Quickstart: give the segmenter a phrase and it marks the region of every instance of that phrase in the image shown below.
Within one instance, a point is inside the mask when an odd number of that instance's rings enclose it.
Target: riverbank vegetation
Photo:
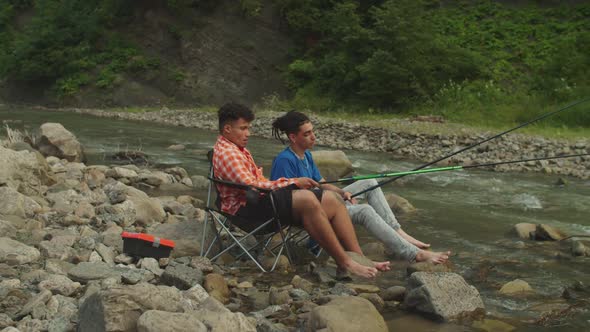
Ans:
[[[255,18],[267,6],[272,6],[284,23],[281,27],[297,46],[289,50],[292,60],[284,69],[284,79],[293,92],[291,97],[274,98],[273,107],[308,109],[327,114],[383,117],[428,114],[441,116],[451,121],[481,126],[500,127],[522,122],[590,95],[590,5],[582,1],[498,1],[380,0],[362,1],[340,0],[241,0],[236,2],[245,17]],[[59,99],[74,96],[84,89],[97,89],[106,94],[127,75],[147,79],[167,72],[171,81],[183,81],[185,72],[125,38],[124,27],[132,24],[138,4],[132,1],[96,0],[83,1],[67,0],[0,0],[0,81],[44,86]],[[572,110],[546,120],[541,126],[560,131],[590,127],[590,112],[587,105],[581,105]],[[205,15],[219,6],[228,5],[217,1],[163,0],[159,6],[180,16]],[[170,24],[169,30],[180,38],[186,33],[181,25]]]

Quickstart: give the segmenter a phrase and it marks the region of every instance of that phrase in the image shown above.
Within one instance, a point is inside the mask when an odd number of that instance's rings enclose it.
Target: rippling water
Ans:
[[[521,241],[508,235],[512,225],[523,222],[550,224],[570,234],[590,234],[590,182],[568,177],[566,186],[556,186],[557,177],[538,174],[498,173],[481,170],[471,170],[408,176],[385,187],[385,191],[395,192],[409,200],[419,210],[415,215],[400,217],[406,231],[421,240],[432,243],[435,250],[450,249],[455,255],[452,259],[457,272],[467,275],[473,270],[488,263],[493,266],[486,281],[475,283],[483,298],[489,316],[508,322],[521,330],[590,330],[590,314],[585,311],[566,320],[567,326],[538,327],[532,323],[542,311],[538,306],[559,299],[564,287],[578,280],[590,286],[590,258],[573,258],[569,253],[569,247],[566,243]],[[124,121],[57,112],[0,108],[0,121],[7,121],[11,127],[32,131],[44,122],[59,122],[76,135],[85,148],[91,165],[104,163],[105,156],[120,150],[141,150],[147,153],[155,164],[183,166],[191,175],[205,175],[207,167],[206,152],[214,144],[217,132],[166,126],[151,123]],[[358,174],[368,174],[407,170],[419,166],[418,162],[396,159],[385,153],[346,151]],[[414,331],[471,330],[470,327],[430,323],[416,316],[385,313],[391,329],[404,330],[410,325]],[[268,171],[272,159],[283,147],[278,141],[252,138],[248,146],[258,162]],[[501,285],[517,278],[525,280],[536,290],[537,297],[511,298],[499,295],[497,291]],[[404,274],[401,264],[391,275],[385,275],[378,281],[383,285]],[[172,144],[183,144],[188,148],[183,151],[172,151],[165,149]],[[361,240],[367,242],[372,240],[360,230]]]

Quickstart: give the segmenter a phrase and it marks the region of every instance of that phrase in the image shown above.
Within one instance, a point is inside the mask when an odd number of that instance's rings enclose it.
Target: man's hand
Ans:
[[[303,189],[307,189],[314,188],[319,186],[318,182],[310,178],[305,177],[295,178],[295,182],[298,188]]]
[[[352,198],[352,193],[348,192],[343,192],[342,195],[341,195],[344,201],[350,201],[351,204],[357,204],[357,200],[354,198]]]

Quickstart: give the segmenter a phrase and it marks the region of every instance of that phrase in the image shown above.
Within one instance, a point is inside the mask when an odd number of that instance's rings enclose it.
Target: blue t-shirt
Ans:
[[[309,150],[306,150],[304,159],[301,159],[288,147],[279,153],[273,162],[270,177],[272,181],[282,177],[288,178],[307,177],[319,182],[322,178]]]

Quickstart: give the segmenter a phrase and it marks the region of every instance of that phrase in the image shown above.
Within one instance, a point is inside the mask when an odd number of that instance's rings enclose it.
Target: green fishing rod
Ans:
[[[371,179],[394,177],[399,177],[409,175],[421,174],[437,172],[461,170],[480,167],[487,167],[508,164],[520,163],[532,161],[550,160],[555,159],[569,158],[586,156],[590,156],[590,152],[585,154],[581,154],[565,155],[550,157],[535,158],[518,160],[490,163],[460,166],[462,165],[434,168],[430,168],[417,170],[388,173],[375,174],[356,176],[330,181],[322,182],[324,184]]]
[[[491,137],[475,143],[457,151],[427,163],[423,165],[412,170],[413,171],[421,170],[427,167],[449,158],[467,150],[471,149],[484,143],[502,136],[516,130],[535,122],[539,121],[546,118],[550,116],[561,112],[571,108],[577,105],[585,102],[590,101],[590,97],[574,102],[560,109],[553,111],[548,112],[536,118],[521,124],[511,129],[510,129]],[[360,195],[394,181],[407,175],[400,175],[391,178],[359,192],[352,195],[353,198]]]

